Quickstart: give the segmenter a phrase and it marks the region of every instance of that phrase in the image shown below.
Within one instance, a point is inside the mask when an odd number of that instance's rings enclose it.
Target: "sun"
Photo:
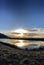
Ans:
[[[19,37],[23,38],[24,37],[24,33],[29,33],[29,31],[25,29],[20,28],[20,29],[13,30],[12,32],[17,35],[16,36],[17,37]],[[17,33],[18,33],[19,34],[17,34]]]
[[[17,33],[27,33],[27,30],[23,29],[18,29],[14,31]]]
[[[19,29],[15,30],[15,33],[20,33],[16,36],[20,37],[23,37],[25,32],[26,34],[27,32],[27,30],[23,29]]]

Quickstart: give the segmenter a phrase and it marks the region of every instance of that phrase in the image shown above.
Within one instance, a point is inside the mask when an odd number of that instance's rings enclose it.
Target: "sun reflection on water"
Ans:
[[[18,47],[23,47],[24,45],[23,41],[22,40],[18,40],[20,41],[16,44]]]
[[[24,47],[29,45],[29,41],[23,40],[11,40],[11,42],[15,45],[19,47]]]
[[[31,48],[29,47],[33,48],[31,47],[36,48],[37,48],[41,46],[44,46],[44,41],[36,41],[24,40],[19,40],[11,39],[13,40],[9,39],[0,39],[0,41],[4,42],[9,44],[18,46],[20,48],[24,48],[22,49],[27,48]]]

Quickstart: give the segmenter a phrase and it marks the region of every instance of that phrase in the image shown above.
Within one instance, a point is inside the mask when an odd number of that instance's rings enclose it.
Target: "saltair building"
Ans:
[[[31,29],[21,29],[11,30],[9,34],[9,36],[13,37],[14,39],[14,37],[23,38],[44,38],[44,29],[40,28],[35,28]]]

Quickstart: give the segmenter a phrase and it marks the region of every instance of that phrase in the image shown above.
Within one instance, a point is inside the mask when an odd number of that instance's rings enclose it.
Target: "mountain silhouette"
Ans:
[[[0,38],[10,38],[10,37],[4,34],[0,33]]]

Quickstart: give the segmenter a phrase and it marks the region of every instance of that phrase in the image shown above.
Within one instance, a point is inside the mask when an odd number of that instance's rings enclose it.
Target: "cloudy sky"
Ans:
[[[0,30],[6,30],[13,29],[16,28],[14,29],[19,28],[44,28],[44,0],[0,0]]]

